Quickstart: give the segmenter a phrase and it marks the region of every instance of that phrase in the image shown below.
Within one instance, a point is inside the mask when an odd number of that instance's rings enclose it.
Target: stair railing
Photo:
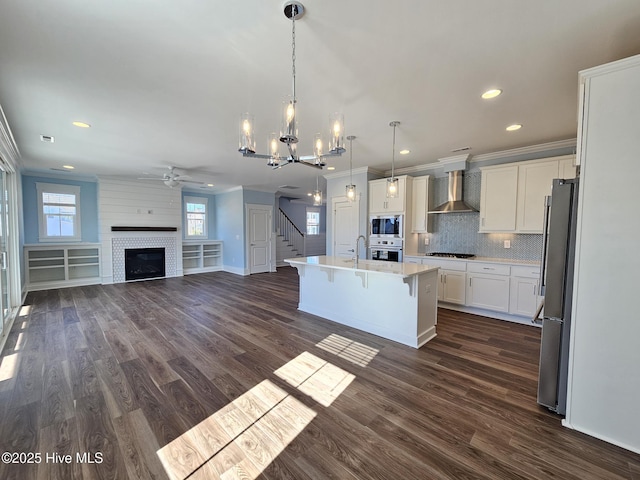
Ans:
[[[282,236],[289,245],[301,255],[305,257],[305,245],[306,247],[305,235],[291,220],[282,209],[279,209],[276,220],[276,230],[278,234]]]

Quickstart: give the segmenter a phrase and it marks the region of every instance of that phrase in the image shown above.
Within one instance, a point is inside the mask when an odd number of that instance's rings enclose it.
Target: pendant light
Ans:
[[[284,14],[292,23],[292,81],[293,86],[291,98],[284,103],[282,127],[278,136],[269,137],[268,154],[262,154],[256,153],[256,144],[254,132],[255,119],[249,112],[241,115],[239,134],[239,151],[243,156],[267,159],[267,164],[273,168],[280,168],[291,163],[298,163],[318,169],[322,169],[325,165],[325,157],[341,156],[346,150],[344,146],[344,118],[341,112],[330,114],[328,136],[325,149],[319,133],[314,139],[313,151],[311,155],[298,155],[295,148],[298,141],[296,79],[296,20],[302,18],[305,13],[305,7],[299,1],[287,1],[284,5]],[[278,152],[279,143],[285,144],[287,148],[287,155],[281,156]]]
[[[398,121],[393,121],[389,124],[393,129],[393,140],[392,161],[392,165],[391,178],[387,179],[387,198],[398,198],[398,179],[394,176],[395,156],[396,129],[396,127],[401,123]]]
[[[317,175],[316,180],[316,189],[317,190],[313,191],[312,197],[313,195],[313,206],[321,206],[322,204],[322,192],[319,188],[319,178]]]
[[[346,187],[346,197],[349,202],[354,202],[356,198],[356,187],[353,183],[352,176],[352,142],[356,137],[352,135],[346,137],[349,142],[349,156],[350,178],[350,183]]]

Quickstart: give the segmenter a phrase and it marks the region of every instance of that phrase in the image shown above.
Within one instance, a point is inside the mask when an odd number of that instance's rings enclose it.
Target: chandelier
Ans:
[[[254,131],[254,117],[249,113],[242,114],[240,122],[239,140],[239,151],[246,157],[267,158],[267,164],[275,169],[291,163],[298,163],[319,169],[325,166],[325,157],[340,156],[346,151],[344,147],[344,119],[342,113],[335,113],[330,116],[326,150],[322,135],[315,134],[312,155],[297,155],[298,132],[296,118],[296,49],[295,22],[304,15],[304,6],[296,1],[287,1],[284,6],[284,15],[292,21],[292,67],[293,89],[291,99],[285,105],[282,125],[279,136],[273,132],[268,139],[268,154],[257,154]],[[287,145],[287,155],[281,156],[279,152],[279,142]]]

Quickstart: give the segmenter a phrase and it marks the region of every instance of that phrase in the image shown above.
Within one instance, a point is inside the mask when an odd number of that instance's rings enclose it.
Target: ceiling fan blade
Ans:
[[[188,180],[183,180],[182,177],[177,181],[179,181],[183,183],[200,184],[204,184],[204,182]]]
[[[137,180],[147,180],[160,181],[164,181],[165,179],[161,177],[138,177]]]

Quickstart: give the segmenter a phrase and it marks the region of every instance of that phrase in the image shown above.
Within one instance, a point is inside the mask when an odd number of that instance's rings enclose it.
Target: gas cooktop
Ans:
[[[446,257],[455,258],[459,258],[463,259],[476,257],[475,256],[474,254],[457,253],[439,252],[433,252],[431,253],[427,253],[424,255],[429,256]]]

